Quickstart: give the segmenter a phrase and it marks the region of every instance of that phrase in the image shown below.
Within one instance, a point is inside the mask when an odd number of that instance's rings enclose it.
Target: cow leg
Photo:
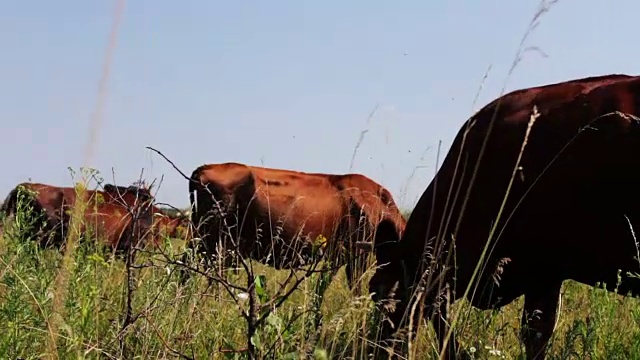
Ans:
[[[345,273],[348,284],[348,286],[355,295],[357,296],[361,295],[360,287],[357,286],[357,282],[363,275],[366,271],[366,260],[364,256],[360,256],[356,255],[352,252],[348,257],[345,267]]]
[[[194,259],[198,259],[200,255],[200,245],[195,243],[200,240],[192,239],[188,239],[185,247],[185,251],[181,258],[180,262],[185,266],[190,265],[189,257],[188,252],[191,252]],[[190,276],[189,270],[185,268],[181,268],[178,270],[179,276],[179,283],[182,287],[184,285]],[[196,261],[196,268],[198,267]]]
[[[450,329],[450,327],[446,319],[448,314],[447,305],[443,302],[432,315],[431,321],[439,343],[439,349],[442,353],[443,348],[445,350],[442,358],[451,360],[458,359],[456,352],[458,348],[458,345],[455,334],[455,330],[451,332],[451,334],[445,348],[445,339]]]
[[[528,290],[525,294],[525,298],[521,324],[521,338],[525,345],[527,360],[543,360],[545,357],[545,350],[554,330],[562,282],[562,280],[554,283],[544,283]]]
[[[354,273],[357,266],[352,259],[349,259],[346,264],[345,267],[345,274],[348,286],[354,293],[357,293],[357,289],[354,289],[354,283],[356,279],[354,279],[355,275]]]
[[[205,273],[212,267],[211,264],[213,262],[214,252],[209,248],[211,247],[208,242],[210,236],[205,232],[201,239],[189,239],[186,245],[185,252],[181,258],[181,262],[186,265],[192,266],[199,270],[200,266],[200,262],[202,262],[203,270]],[[183,267],[179,272],[179,284],[183,286],[191,275],[189,270]],[[192,254],[193,263],[189,261],[191,259],[186,251],[190,251]],[[208,282],[211,282],[210,278]]]
[[[424,315],[429,316],[435,332],[438,343],[438,351],[441,352],[445,349],[442,359],[451,360],[461,359],[466,360],[470,359],[467,353],[457,354],[458,344],[454,330],[450,335],[445,348],[445,339],[450,329],[447,319],[448,315],[447,304],[443,302],[438,305],[426,305],[426,310]],[[424,305],[419,304],[414,308],[415,304],[412,299],[409,303],[407,308],[403,307],[396,309],[396,314],[401,314],[405,317],[400,328],[396,336],[388,336],[389,330],[383,331],[382,336],[383,344],[390,346],[392,353],[404,354],[402,348],[408,343],[415,340],[418,328],[423,318],[419,308]],[[391,339],[402,335],[405,341],[399,342]],[[430,297],[424,300],[428,304],[434,301]]]

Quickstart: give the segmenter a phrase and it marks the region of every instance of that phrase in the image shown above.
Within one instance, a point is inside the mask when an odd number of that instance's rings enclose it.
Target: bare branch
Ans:
[[[177,172],[187,180],[189,181],[193,181],[193,180],[178,168],[174,163],[174,162],[169,159],[161,152],[160,151],[149,146],[146,146],[145,148],[155,152],[165,159]]]

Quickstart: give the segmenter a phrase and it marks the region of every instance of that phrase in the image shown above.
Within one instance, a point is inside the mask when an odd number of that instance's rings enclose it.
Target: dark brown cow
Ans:
[[[235,163],[201,165],[192,174],[189,188],[192,207],[192,222],[204,245],[198,249],[207,253],[207,258],[211,258],[218,239],[228,239],[222,242],[227,248],[239,238],[239,256],[252,258],[279,269],[296,267],[310,260],[313,244],[319,237],[327,240],[325,252],[341,257],[333,259],[335,267],[347,264],[346,272],[351,287],[354,280],[355,247],[358,242],[370,242],[373,233],[386,238],[398,238],[404,229],[405,221],[389,191],[371,179],[359,174],[335,175],[301,172],[244,165]],[[346,248],[347,251],[333,252],[333,248]],[[188,247],[195,248],[195,242],[190,242]],[[352,260],[344,260],[345,255]]]
[[[142,238],[152,225],[152,204],[153,198],[148,190],[135,187],[122,187],[106,184],[103,191],[95,190],[85,190],[86,204],[81,231],[86,231],[90,226],[95,233],[106,236],[107,243],[118,252],[123,251]],[[63,247],[71,216],[76,200],[78,190],[72,187],[61,187],[38,183],[22,183],[17,186],[9,193],[0,210],[7,215],[15,214],[20,206],[30,207],[44,224],[38,233],[28,234],[33,238],[39,238],[41,247]],[[26,202],[20,202],[18,196],[20,187],[34,193],[35,196],[25,198]],[[132,222],[134,214],[139,221]]]
[[[390,340],[400,324],[409,324],[405,310],[409,309],[408,296],[421,294],[426,316],[432,316],[432,322],[440,340],[441,350],[448,327],[442,319],[447,315],[444,301],[436,302],[441,289],[449,288],[450,301],[466,296],[475,307],[485,309],[502,307],[524,294],[523,322],[537,310],[541,311],[538,318],[529,319],[529,330],[521,329],[528,359],[541,359],[554,328],[560,290],[564,280],[570,279],[592,286],[602,281],[610,291],[616,286],[618,268],[622,270],[619,292],[639,294],[640,282],[628,273],[639,272],[638,251],[631,228],[640,229],[640,127],[635,116],[640,115],[640,76],[610,75],[576,80],[515,91],[496,99],[476,113],[460,130],[440,169],[419,200],[409,219],[402,240],[376,238],[375,251],[378,269],[370,281],[370,291],[395,328],[385,321],[381,326],[382,339]],[[445,351],[453,358],[457,344],[452,336]],[[484,249],[487,255],[475,280],[474,272]],[[535,106],[539,115],[535,121],[530,120]],[[524,149],[525,134],[529,131]]]

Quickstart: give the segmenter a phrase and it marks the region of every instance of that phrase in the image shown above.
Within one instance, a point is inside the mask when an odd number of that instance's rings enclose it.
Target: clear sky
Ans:
[[[148,181],[165,174],[157,199],[182,207],[188,205],[187,181],[145,146],[159,148],[187,174],[201,164],[231,161],[312,172],[349,173],[350,161],[361,131],[367,130],[351,171],[362,173],[384,184],[402,207],[411,207],[434,175],[439,139],[445,152],[465,118],[500,94],[520,42],[539,4],[538,0],[364,1],[307,1],[136,0],[126,3],[108,85],[108,97],[98,143],[91,164],[111,182],[113,166],[116,183],[126,185],[137,179],[143,167]],[[5,1],[0,17],[0,127],[3,168],[0,178],[0,198],[19,182],[29,180],[60,185],[73,184],[67,166],[77,170],[82,164],[116,2],[100,0],[21,1]],[[638,73],[637,18],[639,1],[558,1],[545,16],[524,45],[540,48],[545,54],[528,51],[506,84],[508,90],[606,73]],[[472,104],[486,72],[491,67],[477,102]],[[378,106],[369,123],[366,118]]]

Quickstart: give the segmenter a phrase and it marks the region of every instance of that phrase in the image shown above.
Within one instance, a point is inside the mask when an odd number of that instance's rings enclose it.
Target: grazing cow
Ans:
[[[541,359],[554,329],[561,286],[564,280],[570,279],[593,286],[602,281],[610,291],[616,287],[623,294],[639,294],[640,282],[629,273],[640,272],[637,247],[632,230],[640,225],[640,138],[640,76],[609,75],[581,79],[514,91],[491,102],[469,119],[458,133],[438,172],[417,203],[400,240],[376,238],[374,251],[378,268],[369,283],[369,289],[380,310],[389,319],[381,324],[381,337],[384,342],[391,341],[400,327],[406,330],[412,306],[409,300],[421,299],[424,316],[431,317],[442,350],[451,358],[455,358],[456,341],[453,335],[444,346],[448,330],[446,301],[440,301],[443,294],[451,302],[464,296],[478,309],[500,308],[524,294],[523,325],[521,332],[528,359]],[[412,334],[418,322],[419,307],[414,313]],[[618,285],[618,268],[621,277]]]
[[[189,235],[188,231],[190,223],[190,220],[188,216],[180,214],[175,216],[171,216],[154,206],[153,209],[154,218],[153,227],[153,235],[155,244],[158,245],[158,240],[160,236],[165,236],[171,238],[182,238],[186,240]]]
[[[398,238],[404,229],[405,221],[389,191],[369,178],[358,174],[336,175],[300,172],[252,166],[236,163],[200,165],[192,174],[189,187],[192,210],[192,223],[200,237],[202,247],[191,241],[188,246],[207,253],[207,259],[213,258],[213,249],[217,246],[228,248],[235,243],[240,256],[252,258],[279,269],[292,268],[307,263],[313,255],[314,242],[320,239],[322,252],[331,254],[334,267],[338,267],[345,263],[349,285],[353,286],[356,268],[356,248],[358,243],[372,243],[372,234],[386,238]],[[228,261],[224,266],[231,266]]]
[[[84,232],[90,227],[99,234],[106,236],[107,244],[113,248],[119,253],[129,248],[134,242],[141,240],[152,224],[152,204],[153,198],[148,190],[132,186],[124,187],[105,184],[104,191],[94,190],[85,190],[86,204],[83,216],[83,222],[80,230]],[[22,183],[17,186],[9,193],[0,210],[8,216],[18,212],[21,205],[34,211],[37,219],[43,220],[43,225],[38,231],[27,234],[34,238],[39,238],[42,248],[55,247],[62,249],[68,228],[72,210],[76,202],[77,189],[70,187],[61,187],[38,183]],[[29,196],[20,201],[19,196],[20,187],[33,192],[33,197]],[[132,222],[135,213],[138,221]]]

